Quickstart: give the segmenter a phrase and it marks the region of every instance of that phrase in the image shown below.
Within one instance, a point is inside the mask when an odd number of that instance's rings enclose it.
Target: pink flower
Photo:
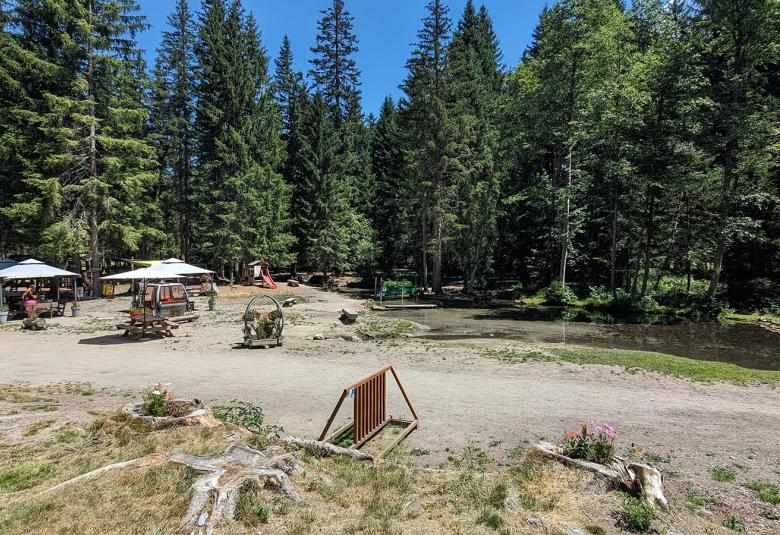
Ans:
[[[598,432],[605,435],[611,439],[613,439],[616,437],[616,433],[613,427],[608,424],[604,423],[599,425],[597,429]]]

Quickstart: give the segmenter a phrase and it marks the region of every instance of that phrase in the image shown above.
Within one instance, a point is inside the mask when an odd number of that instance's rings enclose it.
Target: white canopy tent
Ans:
[[[157,269],[157,265],[156,267],[143,268],[107,276],[101,278],[101,280],[120,280],[143,281],[143,290],[140,296],[146,295],[147,280],[155,280],[174,279],[180,277],[180,275],[175,273],[167,273]]]
[[[209,274],[213,274],[216,272],[189,264],[181,260],[174,258],[170,258],[165,260],[161,263],[154,266],[154,270],[163,271],[169,273],[174,273],[183,276]]]
[[[0,271],[0,279],[6,280],[31,279],[45,279],[67,277],[74,277],[74,297],[75,295],[75,278],[79,276],[78,274],[60,269],[46,264],[36,259],[31,258],[18,263]],[[1,286],[0,289],[0,307],[3,303],[3,294]],[[59,283],[57,286],[58,299],[59,297]]]
[[[149,280],[172,279],[177,278],[182,275],[176,273],[166,272],[159,270],[156,266],[153,268],[142,268],[122,273],[101,277],[101,280]]]

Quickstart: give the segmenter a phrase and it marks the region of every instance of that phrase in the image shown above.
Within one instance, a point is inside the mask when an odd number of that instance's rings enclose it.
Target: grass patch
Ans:
[[[11,493],[30,488],[35,486],[44,479],[52,472],[54,467],[51,464],[42,462],[26,462],[6,469],[0,470],[0,492],[5,493]]]
[[[757,370],[739,367],[733,364],[692,359],[660,353],[617,349],[579,349],[551,349],[550,351],[562,361],[578,364],[595,364],[621,366],[629,370],[640,369],[703,382],[723,381],[738,384],[769,383],[773,384],[780,383],[780,371]]]
[[[248,526],[256,526],[260,524],[267,524],[270,517],[270,509],[264,504],[260,487],[255,482],[251,482],[242,488],[236,508],[234,518],[238,521]]]
[[[756,481],[751,481],[744,486],[756,492],[758,498],[762,501],[775,505],[780,504],[780,488],[776,485],[764,482]]]
[[[47,419],[38,421],[31,424],[26,427],[23,433],[24,436],[28,437],[36,435],[41,431],[50,427],[55,423],[55,419]]]
[[[723,526],[739,533],[744,533],[746,530],[744,524],[734,516],[730,516],[722,522]]]
[[[416,334],[419,330],[419,326],[412,322],[400,319],[393,319],[381,317],[370,317],[363,323],[358,326],[358,332],[375,338],[397,338],[402,336]]]
[[[482,511],[477,519],[477,524],[482,524],[492,529],[496,530],[503,524],[503,520],[497,513],[489,511]]]
[[[736,480],[736,475],[733,470],[727,467],[714,467],[711,471],[711,476],[713,480],[720,482],[730,482]]]
[[[694,489],[688,489],[685,505],[688,509],[692,510],[709,505],[713,505],[717,503],[717,501],[715,497],[705,491],[701,492]]]

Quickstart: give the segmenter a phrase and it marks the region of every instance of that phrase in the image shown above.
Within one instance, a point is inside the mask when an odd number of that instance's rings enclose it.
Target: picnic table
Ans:
[[[37,317],[41,317],[43,313],[48,313],[51,319],[55,313],[60,316],[64,315],[65,307],[65,302],[49,301],[44,302],[30,303],[24,303],[24,309],[27,316],[31,318],[34,314]]]
[[[179,325],[170,323],[167,319],[150,316],[139,316],[131,318],[130,322],[114,325],[119,330],[124,330],[123,337],[127,337],[130,334],[144,334],[156,332],[161,332],[164,336],[173,337],[172,329],[178,329]]]

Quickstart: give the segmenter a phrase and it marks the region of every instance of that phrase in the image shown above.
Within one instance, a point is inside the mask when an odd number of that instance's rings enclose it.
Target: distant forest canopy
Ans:
[[[191,13],[186,0],[175,1],[154,65],[146,65],[134,38],[148,27],[134,0],[0,0],[0,177],[0,254],[29,254],[59,263],[75,252],[89,252],[97,266],[104,257],[180,257],[237,277],[243,263],[261,258],[276,267],[327,272],[414,269],[438,292],[445,276],[463,279],[467,292],[500,278],[516,278],[527,288],[573,289],[583,297],[591,286],[608,295],[649,300],[664,284],[709,301],[724,300],[741,309],[780,309],[780,192],[778,98],[780,91],[780,3],[775,0],[721,0],[679,1],[561,0],[544,9],[520,65],[506,65],[487,9],[468,2],[462,14],[451,14],[443,1],[430,0],[408,60],[400,101],[385,100],[378,117],[363,114],[360,97],[361,71],[354,58],[360,44],[345,2],[334,0],[322,12],[309,72],[295,72],[288,38],[272,63],[261,41],[261,29],[239,0],[203,0],[200,11]]]

